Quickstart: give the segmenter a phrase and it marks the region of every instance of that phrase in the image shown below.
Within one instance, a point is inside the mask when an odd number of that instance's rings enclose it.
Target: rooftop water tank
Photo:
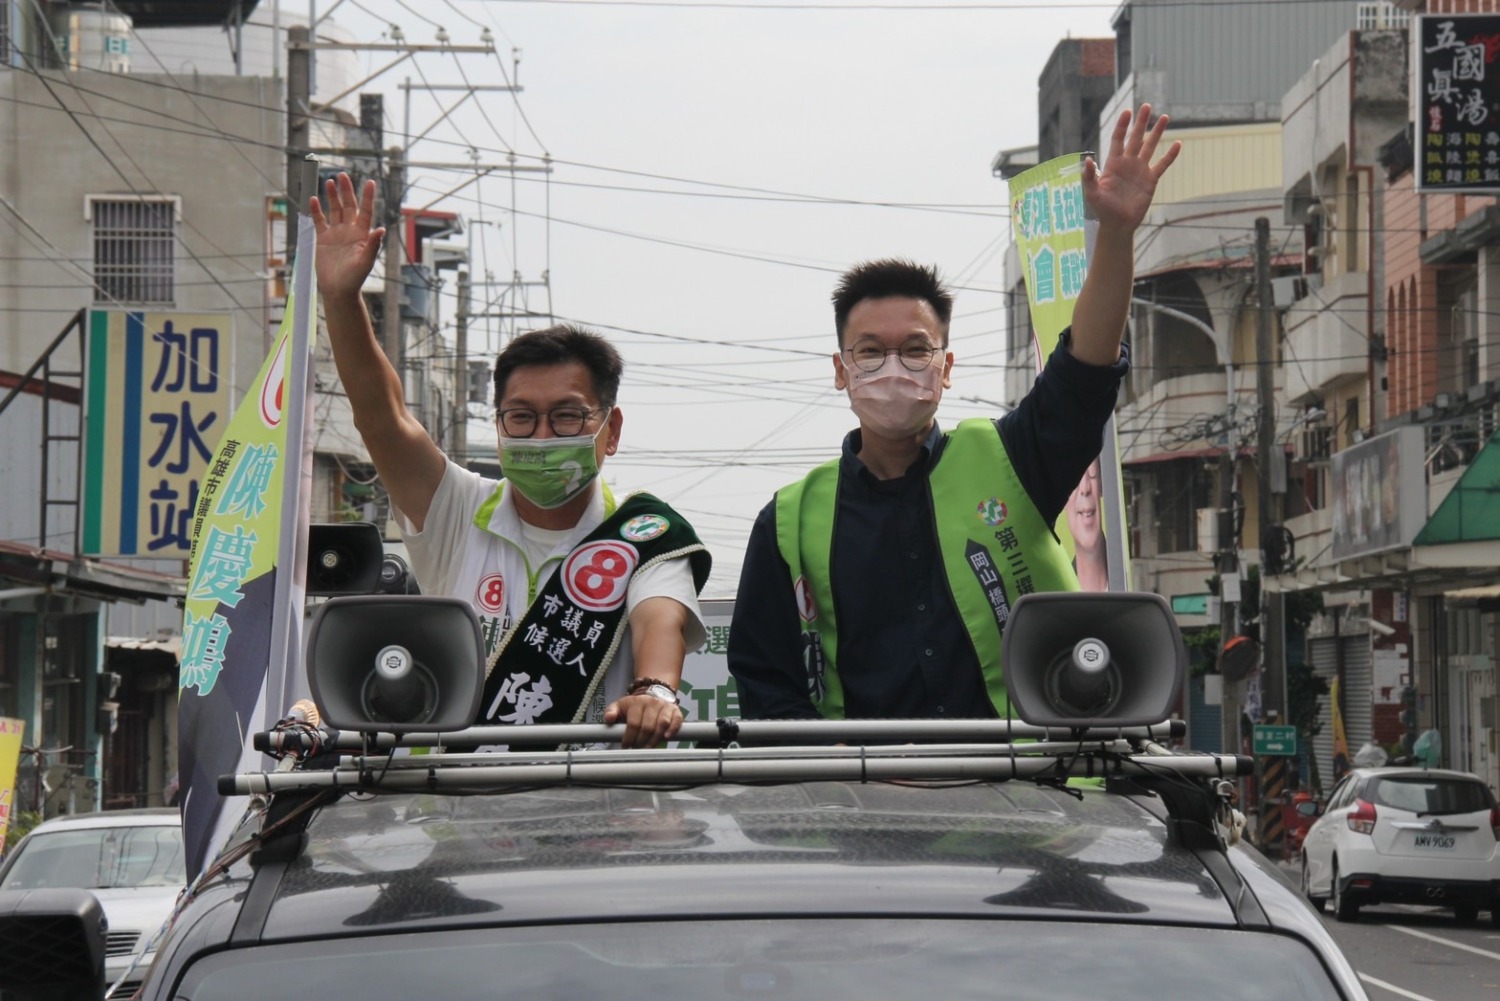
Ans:
[[[111,73],[130,73],[132,19],[100,4],[55,5],[50,21],[59,63],[63,68],[75,71],[86,70]]]

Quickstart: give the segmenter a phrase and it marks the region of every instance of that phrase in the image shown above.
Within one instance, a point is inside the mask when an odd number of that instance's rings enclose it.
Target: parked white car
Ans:
[[[1318,911],[1331,899],[1338,921],[1356,921],[1361,906],[1387,903],[1416,903],[1452,908],[1459,922],[1473,922],[1480,910],[1489,910],[1493,924],[1500,928],[1500,806],[1493,791],[1477,776],[1464,772],[1414,767],[1355,768],[1335,788],[1325,810],[1307,833],[1302,846],[1302,891]]]
[[[142,981],[154,954],[147,949],[173,908],[186,880],[179,811],[170,808],[102,812],[61,816],[41,823],[19,842],[0,866],[0,891],[63,888],[86,888],[99,900],[107,922],[105,974],[108,985],[117,985],[113,997],[129,997]]]

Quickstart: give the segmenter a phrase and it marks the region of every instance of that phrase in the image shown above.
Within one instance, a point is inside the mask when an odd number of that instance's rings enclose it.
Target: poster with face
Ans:
[[[1083,199],[1081,173],[1083,154],[1070,154],[1045,162],[1009,180],[1014,239],[1023,265],[1038,371],[1054,348],[1063,330],[1072,322],[1073,310],[1087,271],[1094,222],[1088,219]],[[1114,421],[1112,417],[1104,434],[1104,451],[1082,476],[1055,528],[1059,538],[1071,555],[1083,591],[1127,590],[1129,578],[1122,483]]]
[[[1089,467],[1070,497],[1065,512],[1068,531],[1074,546],[1074,565],[1082,591],[1109,591],[1109,563],[1101,514],[1101,462],[1097,458]]]

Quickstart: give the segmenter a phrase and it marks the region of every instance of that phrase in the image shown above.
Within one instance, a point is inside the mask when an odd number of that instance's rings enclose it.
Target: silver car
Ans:
[[[1319,911],[1331,900],[1338,921],[1356,921],[1361,906],[1388,903],[1426,904],[1451,908],[1459,921],[1472,922],[1480,910],[1489,910],[1493,924],[1500,928],[1500,809],[1493,791],[1477,776],[1465,772],[1414,767],[1355,768],[1335,788],[1324,812],[1307,832],[1302,849],[1302,887],[1305,895]]]
[[[107,920],[105,975],[116,997],[128,997],[143,979],[153,956],[149,949],[158,929],[168,917],[186,880],[180,819],[177,809],[145,809],[69,815],[42,822],[20,841],[0,867],[0,891],[69,888],[87,889],[98,899]]]

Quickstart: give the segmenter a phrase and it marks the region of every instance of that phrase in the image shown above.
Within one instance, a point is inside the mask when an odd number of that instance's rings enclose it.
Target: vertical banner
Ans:
[[[1333,784],[1342,779],[1351,769],[1351,762],[1344,723],[1342,704],[1342,688],[1340,679],[1336,678],[1331,682],[1329,694],[1332,734],[1332,760]]]
[[[250,733],[270,726],[290,706],[289,692],[302,686],[300,649],[305,587],[305,554],[312,457],[306,415],[315,329],[314,230],[309,216],[300,217],[293,284],[279,336],[251,389],[230,422],[204,480],[192,527],[193,546],[186,593],[179,685],[179,775],[188,876],[195,879],[239,817],[227,813],[216,786],[219,775],[259,767],[261,756],[250,747]]]
[[[23,744],[25,721],[20,719],[0,717],[0,856],[4,855],[4,846],[12,813],[16,804],[15,789],[20,754]]]
[[[81,519],[83,553],[98,556],[144,556],[187,559],[191,548],[191,523],[213,447],[222,434],[229,407],[227,363],[233,330],[229,314],[186,314],[92,309],[88,315],[83,505]]]
[[[1009,186],[1013,235],[1023,267],[1039,372],[1072,319],[1073,309],[1087,274],[1094,223],[1087,219],[1081,179],[1084,154],[1068,154],[1043,163],[1010,179]],[[1055,530],[1072,558],[1083,591],[1128,590],[1130,580],[1122,482],[1115,422],[1112,416],[1106,427],[1101,455],[1082,477]]]
[[[1418,107],[1417,126],[1414,131],[1413,170],[1418,192],[1500,191],[1500,60],[1500,15],[1492,14],[1427,15],[1417,18],[1417,55],[1413,90]]]

